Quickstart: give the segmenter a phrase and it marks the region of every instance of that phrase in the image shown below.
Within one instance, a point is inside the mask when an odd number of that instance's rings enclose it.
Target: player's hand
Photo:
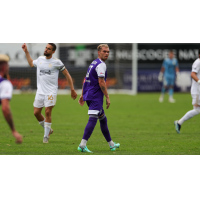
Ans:
[[[75,89],[71,90],[71,97],[75,100],[77,98],[77,94],[75,90],[73,90]]]
[[[178,71],[176,74],[176,80],[179,81],[180,79],[180,73]]]
[[[160,72],[158,77],[158,81],[161,82],[163,81],[163,74],[164,73]]]
[[[83,106],[85,102],[83,99],[83,95],[81,95],[78,102],[79,102],[80,105]]]
[[[25,53],[28,52],[27,46],[25,42],[22,46],[22,48]]]
[[[21,144],[23,140],[22,136],[16,131],[13,131],[13,135],[16,139],[16,143]]]
[[[107,105],[106,109],[108,109],[110,105],[110,101],[109,97],[107,98],[106,99],[106,105]]]

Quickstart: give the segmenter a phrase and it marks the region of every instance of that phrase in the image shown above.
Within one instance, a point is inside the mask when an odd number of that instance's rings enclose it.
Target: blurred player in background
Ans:
[[[163,62],[161,70],[159,74],[158,79],[161,82],[163,82],[162,90],[161,91],[161,95],[159,99],[159,102],[163,102],[164,100],[164,96],[166,89],[169,89],[169,102],[171,103],[175,103],[175,99],[173,99],[174,87],[176,75],[178,80],[179,76],[179,66],[178,62],[176,58],[174,58],[174,54],[172,50],[171,51],[170,49],[168,58],[166,58]]]
[[[109,130],[107,124],[107,119],[105,113],[104,114],[103,103],[104,96],[105,94],[107,109],[108,109],[110,105],[110,101],[109,96],[107,90],[106,82],[107,74],[107,70],[105,62],[108,58],[109,54],[109,49],[108,45],[104,44],[102,44],[98,46],[98,58],[92,62],[88,69],[84,82],[82,92],[82,94],[79,100],[79,105],[83,106],[86,100],[86,102],[89,108],[88,115],[89,115],[89,119],[85,129],[83,137],[81,142],[78,148],[78,151],[83,152],[88,152],[92,153],[87,147],[86,145],[96,125],[98,119],[99,119],[101,130],[110,147],[111,151],[115,151],[120,145],[119,143],[114,143],[111,138]]]
[[[8,80],[7,79],[9,75],[9,68],[8,61],[9,63],[9,58],[7,55],[1,54],[0,55],[0,106],[1,104],[3,114],[6,120],[12,131],[13,136],[16,138],[16,143],[22,143],[22,137],[15,129],[10,107],[10,103],[9,103],[12,97],[12,93],[13,89],[11,82]]]
[[[71,90],[71,97],[76,100],[77,96],[77,95],[74,89],[73,82],[71,77],[68,71],[65,67],[63,63],[58,59],[53,57],[54,52],[55,53],[56,49],[56,45],[53,43],[48,43],[44,52],[44,56],[40,56],[38,59],[34,60],[31,57],[28,51],[26,43],[22,45],[22,49],[24,50],[28,62],[31,67],[37,67],[37,92],[35,97],[34,106],[34,114],[37,119],[38,120],[40,125],[44,128],[44,134],[43,143],[48,143],[49,141],[50,134],[52,134],[53,130],[51,129],[52,121],[51,116],[52,110],[56,103],[58,86],[58,79],[59,71],[61,71],[66,78],[70,86]],[[45,117],[41,114],[43,107],[45,107]]]
[[[181,119],[174,122],[177,133],[180,133],[181,126],[184,122],[197,115],[200,113],[200,48],[199,51],[199,58],[195,60],[195,61],[192,66],[192,70],[191,74],[192,80],[191,92],[192,100],[193,110],[188,111]]]

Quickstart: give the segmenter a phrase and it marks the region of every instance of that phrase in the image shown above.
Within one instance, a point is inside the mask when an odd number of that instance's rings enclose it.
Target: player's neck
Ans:
[[[104,62],[106,61],[104,60],[99,57],[98,58]]]

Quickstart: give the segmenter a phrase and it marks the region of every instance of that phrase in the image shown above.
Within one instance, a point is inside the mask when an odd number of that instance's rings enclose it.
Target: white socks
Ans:
[[[45,118],[44,121],[39,122],[39,123],[44,129],[44,126]]]
[[[44,133],[45,131],[44,136],[45,137],[49,138],[49,134],[51,129],[51,124],[53,123],[44,122],[44,127],[45,130]]]
[[[111,140],[112,141],[108,142],[109,146],[113,147],[114,146],[114,142]]]
[[[83,147],[85,147],[87,143],[87,140],[83,139],[82,140],[80,146]]]
[[[193,117],[199,114],[199,112],[198,111],[194,109],[195,110],[191,110],[186,113],[178,122],[178,124],[182,125],[184,122]]]

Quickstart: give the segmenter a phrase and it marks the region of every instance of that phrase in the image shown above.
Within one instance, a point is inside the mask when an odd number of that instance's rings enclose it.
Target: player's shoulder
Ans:
[[[193,66],[199,66],[200,64],[200,58],[198,58],[193,62]]]
[[[45,60],[46,58],[46,57],[41,55],[41,56],[38,57],[38,59]]]
[[[12,87],[12,83],[7,79],[3,78],[0,78],[0,83],[1,87]]]
[[[61,60],[55,57],[52,57],[52,60],[56,63],[63,64]]]

